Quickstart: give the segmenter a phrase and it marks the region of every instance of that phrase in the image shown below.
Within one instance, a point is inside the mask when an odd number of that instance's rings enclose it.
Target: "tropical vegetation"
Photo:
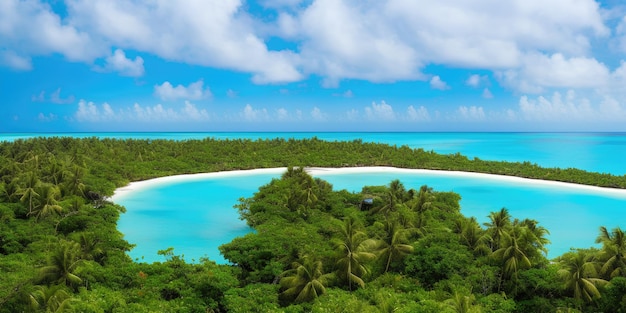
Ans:
[[[623,229],[598,226],[597,247],[576,248],[550,261],[546,257],[549,232],[535,220],[514,218],[506,208],[495,208],[482,226],[475,217],[463,217],[459,208],[460,195],[423,186],[406,186],[396,179],[383,186],[364,186],[360,192],[336,191],[330,183],[310,176],[303,166],[356,166],[373,165],[450,170],[464,170],[558,180],[622,188],[626,187],[626,178],[571,169],[546,169],[527,163],[488,162],[456,155],[440,155],[422,150],[359,142],[326,142],[319,140],[197,140],[181,141],[149,140],[77,139],[56,137],[0,142],[0,312],[578,312],[623,312],[626,305],[626,237]],[[288,167],[282,176],[263,185],[253,196],[232,205],[255,231],[219,247],[230,264],[220,265],[206,259],[191,263],[176,253],[176,247],[162,247],[163,261],[149,264],[131,260],[126,253],[133,248],[115,226],[124,208],[108,200],[113,191],[131,181],[174,174],[281,166]]]

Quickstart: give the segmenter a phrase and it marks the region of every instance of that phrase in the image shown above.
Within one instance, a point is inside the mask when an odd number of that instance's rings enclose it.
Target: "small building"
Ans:
[[[366,198],[362,200],[360,204],[360,210],[370,210],[372,207],[374,203],[374,199],[372,198]]]

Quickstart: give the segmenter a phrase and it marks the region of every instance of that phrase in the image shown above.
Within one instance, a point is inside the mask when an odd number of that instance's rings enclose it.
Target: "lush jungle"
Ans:
[[[460,213],[458,194],[433,190],[427,186],[405,186],[397,179],[383,186],[365,186],[358,194],[334,189],[328,182],[310,177],[300,166],[361,166],[372,165],[483,172],[564,181],[625,189],[626,177],[584,172],[576,169],[545,169],[533,164],[470,160],[461,155],[442,155],[417,149],[359,142],[327,142],[315,139],[299,140],[191,140],[187,141],[41,138],[0,143],[0,312],[578,312],[625,312],[626,305],[626,237],[622,229],[598,228],[599,249],[582,247],[549,261],[545,256],[549,231],[531,219],[518,220],[505,209],[490,213],[484,226]],[[233,205],[256,231],[220,247],[230,265],[218,265],[209,260],[189,263],[172,248],[161,251],[165,262],[150,264],[133,262],[126,254],[131,248],[115,225],[124,208],[106,199],[115,189],[132,181],[167,175],[280,166],[289,167],[282,177],[260,187],[258,193]]]

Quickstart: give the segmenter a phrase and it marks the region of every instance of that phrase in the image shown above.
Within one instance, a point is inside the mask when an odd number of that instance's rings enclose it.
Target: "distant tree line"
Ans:
[[[598,248],[575,249],[553,260],[545,259],[549,231],[531,219],[517,220],[501,207],[488,215],[488,222],[482,225],[460,213],[458,193],[434,191],[427,186],[406,187],[396,179],[383,186],[364,186],[360,193],[333,189],[330,183],[312,177],[300,166],[357,166],[374,165],[453,170],[464,170],[568,181],[624,188],[623,177],[574,170],[544,169],[528,163],[490,162],[411,149],[359,142],[325,142],[317,139],[297,140],[191,140],[187,141],[39,138],[0,144],[0,312],[430,312],[568,312],[585,311],[622,312],[626,304],[626,238],[622,229],[599,227]],[[107,200],[116,188],[133,181],[166,175],[277,166],[289,167],[282,177],[260,187],[256,194],[233,205],[255,231],[220,247],[222,254],[233,264],[220,266],[209,260],[186,260],[176,253],[176,247],[165,247],[160,253],[164,261],[151,264],[131,260],[125,253],[133,248],[116,228],[118,218],[126,209]]]

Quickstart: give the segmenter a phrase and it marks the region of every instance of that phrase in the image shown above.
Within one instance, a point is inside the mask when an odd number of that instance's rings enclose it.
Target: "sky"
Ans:
[[[626,4],[619,0],[299,0],[0,0],[0,132],[256,131],[626,131]]]

